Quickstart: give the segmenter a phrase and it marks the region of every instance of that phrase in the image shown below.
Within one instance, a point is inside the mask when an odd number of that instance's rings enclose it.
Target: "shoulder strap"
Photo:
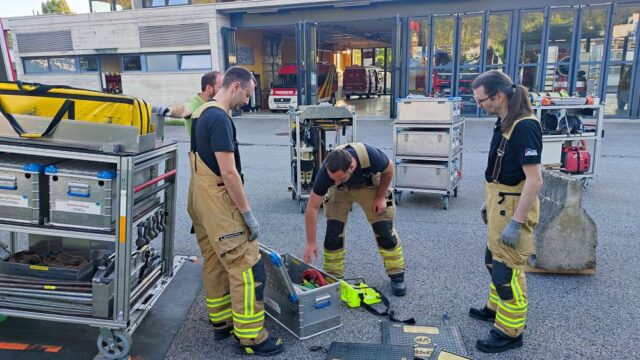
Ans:
[[[414,325],[413,324],[417,323],[413,317],[403,320],[401,320],[395,317],[395,311],[390,310],[390,303],[386,296],[377,289],[373,287],[369,287],[376,291],[380,295],[380,299],[384,304],[386,308],[382,311],[378,310],[372,306],[364,302],[364,296],[361,292],[359,295],[361,301],[361,305],[369,312],[375,315],[380,316],[388,316],[391,321],[396,322]]]
[[[218,108],[222,110],[227,114],[227,110],[221,105],[215,101],[208,101],[193,112],[191,116],[192,119],[196,119],[200,117],[204,111],[210,108]]]
[[[370,164],[369,157],[364,144],[359,142],[354,142],[352,143],[348,143],[335,147],[335,149],[344,149],[348,147],[353,148],[356,152],[362,170],[370,169]]]
[[[503,157],[504,157],[506,147],[509,140],[516,125],[522,121],[529,119],[540,122],[535,116],[531,116],[517,119],[506,133],[502,133],[501,141],[497,150],[496,157],[493,168],[492,177],[491,177],[493,182],[497,182],[501,171]]]

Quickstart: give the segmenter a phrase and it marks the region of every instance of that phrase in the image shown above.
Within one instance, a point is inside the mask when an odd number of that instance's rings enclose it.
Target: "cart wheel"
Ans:
[[[582,189],[585,190],[588,188],[589,184],[589,179],[587,178],[582,178],[581,181]]]
[[[109,359],[121,359],[126,357],[130,350],[132,341],[130,336],[127,332],[119,330],[111,331],[112,335],[112,338],[105,338],[101,332],[97,340],[98,349],[100,354]]]
[[[300,213],[304,214],[306,210],[307,201],[302,199],[299,201]]]
[[[297,199],[297,195],[295,189],[292,189],[291,194],[292,200],[296,200]]]
[[[449,205],[450,199],[448,195],[442,197],[443,208],[446,210],[450,209],[449,208]]]
[[[397,206],[401,205],[402,199],[402,191],[393,190],[395,191],[395,202]]]
[[[456,187],[453,192],[453,196],[456,197],[458,197],[458,187]]]

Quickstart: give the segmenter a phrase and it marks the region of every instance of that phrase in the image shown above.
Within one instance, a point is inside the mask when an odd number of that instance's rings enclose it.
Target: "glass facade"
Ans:
[[[559,7],[533,8],[524,10],[496,11],[468,14],[436,15],[409,19],[408,48],[406,79],[408,93],[430,96],[458,96],[463,98],[464,114],[477,114],[477,108],[471,95],[471,84],[478,74],[491,69],[505,72],[531,91],[546,92],[566,91],[569,95],[592,96],[606,101],[605,115],[637,117],[640,109],[640,96],[637,83],[640,79],[637,73],[637,34],[640,21],[640,2]]]

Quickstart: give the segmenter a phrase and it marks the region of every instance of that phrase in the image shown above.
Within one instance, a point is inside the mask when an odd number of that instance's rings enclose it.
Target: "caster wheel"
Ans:
[[[296,200],[297,198],[297,194],[295,190],[296,189],[292,189],[291,194],[292,200]]]
[[[396,191],[395,194],[395,202],[397,206],[401,205],[402,199],[402,192],[400,191]]]
[[[449,196],[443,196],[442,200],[443,206],[444,209],[447,210],[449,209],[449,204],[450,200]]]
[[[300,200],[299,203],[300,213],[303,214],[305,213],[306,209],[307,202],[304,200]]]
[[[130,336],[126,331],[117,330],[112,332],[113,338],[111,339],[105,338],[102,333],[98,336],[97,343],[98,349],[100,354],[109,359],[120,359],[125,358],[128,354],[130,350],[132,341]]]
[[[453,196],[456,197],[458,196],[458,188],[456,187],[453,192]]]

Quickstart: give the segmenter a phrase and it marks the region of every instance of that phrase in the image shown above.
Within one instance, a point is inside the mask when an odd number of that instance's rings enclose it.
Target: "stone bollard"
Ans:
[[[544,185],[540,193],[540,221],[535,229],[536,249],[536,256],[532,257],[530,262],[534,267],[532,271],[540,270],[544,272],[591,273],[595,272],[596,262],[597,230],[595,222],[582,207],[581,198],[583,188],[580,179],[573,178],[568,174],[552,170],[542,170]]]

